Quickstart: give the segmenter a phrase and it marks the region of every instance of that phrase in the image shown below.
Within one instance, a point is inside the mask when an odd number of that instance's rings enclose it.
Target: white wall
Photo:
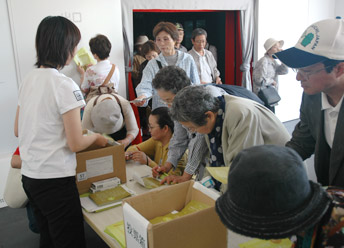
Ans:
[[[0,47],[0,57],[3,59],[0,59],[0,111],[1,115],[0,130],[0,154],[9,152],[13,151],[17,144],[17,140],[14,134],[13,128],[16,109],[17,101],[17,82],[15,70],[15,66],[13,50],[9,23],[7,9],[6,0],[0,0]]]
[[[119,68],[121,77],[119,88],[119,92],[122,96],[126,97],[126,90],[123,53],[123,43],[121,13],[121,4],[120,0],[100,0],[96,1],[90,0],[61,0],[57,1],[37,0],[26,1],[18,0],[0,0],[0,54],[2,59],[0,61],[0,113],[1,117],[0,128],[0,207],[5,206],[2,197],[9,167],[10,158],[17,145],[17,141],[13,131],[13,127],[17,102],[17,87],[28,72],[34,67],[35,62],[35,49],[34,42],[37,28],[40,21],[45,17],[49,15],[61,15],[67,17],[77,25],[81,32],[82,38],[78,47],[85,47],[89,49],[88,43],[91,38],[100,33],[106,35],[112,43],[112,47],[109,59]],[[80,82],[80,77],[76,70],[76,65],[72,63],[61,71],[71,77],[77,82]]]
[[[280,40],[284,40],[284,49],[294,46],[303,32],[310,24],[323,19],[335,17],[335,10],[336,0],[292,0],[287,1],[283,0],[259,0],[258,23],[258,59],[264,55],[265,51],[263,45],[266,40],[271,37]],[[303,90],[300,86],[300,83],[296,81],[296,74],[290,69],[287,75],[279,76],[280,87],[279,92],[282,99],[276,109],[276,114],[282,122],[299,118],[299,109]],[[338,0],[342,5],[344,1]]]
[[[335,16],[342,16],[340,17],[344,18],[344,1],[342,0],[336,0],[335,3]]]
[[[12,44],[11,41],[10,27],[8,17],[6,0],[0,0],[0,48],[0,58],[2,58],[0,61],[0,114],[1,118],[0,127],[0,208],[6,206],[6,205],[3,199],[3,193],[9,168],[10,157],[17,145],[17,140],[14,134],[13,127],[17,102],[17,82],[16,78],[14,57]]]
[[[123,56],[123,42],[121,18],[121,4],[120,0],[100,0],[96,1],[90,0],[73,0],[75,1],[65,0],[54,1],[38,0],[25,1],[17,0],[8,0],[10,19],[17,70],[17,75],[19,84],[27,73],[33,68],[35,62],[35,51],[34,46],[35,36],[38,25],[43,18],[49,15],[62,15],[74,22],[80,30],[82,38],[77,48],[85,47],[89,49],[88,43],[91,38],[98,34],[103,34],[107,36],[112,44],[112,48],[109,58],[119,68],[121,76],[119,88],[119,93],[126,97],[126,91]],[[80,83],[80,76],[76,70],[75,62],[65,68],[61,71],[68,76],[73,78],[77,83]],[[30,13],[30,20],[28,23],[28,13]]]

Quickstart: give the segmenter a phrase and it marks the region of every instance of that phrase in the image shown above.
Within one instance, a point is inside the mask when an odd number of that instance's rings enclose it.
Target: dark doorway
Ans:
[[[220,71],[222,82],[233,84],[238,82],[237,78],[232,78],[236,71],[234,68],[237,60],[235,52],[231,52],[231,58],[228,57],[229,50],[233,51],[240,50],[238,40],[235,36],[240,35],[240,30],[238,31],[237,19],[236,16],[239,11],[214,11],[188,12],[176,10],[174,12],[161,10],[162,11],[150,10],[134,10],[133,16],[134,30],[134,40],[140,35],[147,35],[149,39],[153,40],[152,30],[156,24],[162,21],[166,21],[174,23],[178,22],[182,24],[184,28],[184,39],[182,43],[189,51],[192,47],[191,38],[191,32],[196,28],[202,28],[206,30],[208,34],[207,39],[209,43],[217,48],[217,55],[218,57],[217,66]],[[228,20],[229,12],[233,18],[231,18],[232,25],[228,27]],[[226,79],[226,73],[228,78]]]

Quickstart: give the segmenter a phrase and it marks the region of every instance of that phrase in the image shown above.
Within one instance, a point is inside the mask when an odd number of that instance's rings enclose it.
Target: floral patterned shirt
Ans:
[[[266,54],[257,62],[253,71],[253,92],[257,94],[259,90],[263,87],[270,85],[275,81],[277,83],[275,87],[278,91],[278,75],[283,75],[288,73],[288,68],[287,66],[283,64],[279,64],[276,59],[272,59]]]
[[[100,86],[104,81],[108,75],[112,67],[112,65],[110,61],[106,59],[97,63],[98,64],[89,67],[86,71],[84,80],[81,86],[82,90],[84,91],[88,90],[91,86]],[[116,66],[113,74],[111,78],[109,83],[113,83],[115,91],[118,92],[118,90],[120,75],[118,67]]]

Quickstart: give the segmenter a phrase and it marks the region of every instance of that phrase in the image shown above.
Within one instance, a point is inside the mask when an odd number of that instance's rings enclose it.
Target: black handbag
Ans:
[[[278,103],[281,99],[281,98],[278,93],[275,87],[269,85],[259,91],[258,93],[258,97],[266,104],[264,105],[272,106]]]

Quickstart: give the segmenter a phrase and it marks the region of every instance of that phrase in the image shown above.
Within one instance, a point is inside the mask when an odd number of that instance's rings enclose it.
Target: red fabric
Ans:
[[[242,72],[240,69],[240,67],[243,61],[242,54],[241,32],[240,17],[240,13],[238,10],[236,13],[236,33],[235,37],[236,41],[236,51],[235,62],[236,66],[235,71],[235,79],[236,85],[241,86],[242,86]]]
[[[139,130],[139,132],[135,139],[133,140],[131,144],[137,144],[142,143],[142,137],[141,132],[140,119],[138,111],[137,106],[131,103],[131,106],[134,112],[136,120]],[[131,72],[129,72],[128,75],[128,86],[129,100],[132,100],[136,98],[136,97],[133,86],[131,76]]]
[[[176,12],[219,12],[222,10],[178,10],[172,9],[174,10],[168,9],[133,9],[133,12],[166,12],[170,13],[171,11],[171,13]]]
[[[20,155],[19,147],[17,147],[17,148],[13,154],[14,155]]]
[[[225,35],[226,39],[225,56],[225,80],[226,80],[225,84],[235,85],[233,84],[235,84],[235,70],[234,72],[235,64],[235,43],[233,37],[235,36],[234,21],[234,12],[230,11],[226,11],[225,24],[225,31],[226,31]]]
[[[226,80],[225,84],[236,85],[241,86],[242,77],[242,73],[240,69],[240,65],[242,64],[242,49],[241,40],[240,19],[240,15],[239,11],[226,11],[225,24],[225,28],[226,32],[225,35],[226,39],[225,56],[225,76]]]

